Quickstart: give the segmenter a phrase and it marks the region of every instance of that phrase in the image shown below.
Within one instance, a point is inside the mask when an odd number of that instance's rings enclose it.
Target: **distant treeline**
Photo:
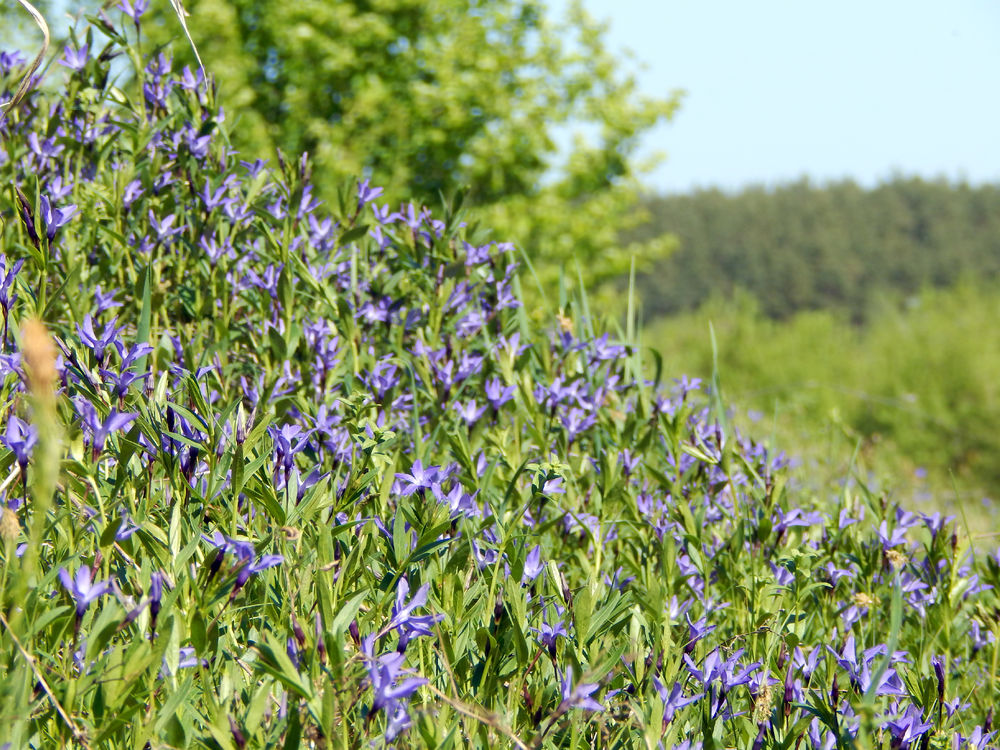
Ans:
[[[648,223],[632,231],[626,240],[639,240],[673,232],[680,240],[680,249],[639,278],[639,284],[647,319],[697,307],[713,296],[729,296],[737,289],[747,290],[758,299],[762,313],[779,319],[801,310],[835,308],[846,310],[854,321],[863,320],[872,298],[881,294],[910,295],[925,287],[946,287],[962,277],[991,278],[1000,273],[1000,185],[976,186],[898,177],[875,188],[865,189],[850,181],[817,186],[805,180],[774,189],[751,188],[734,195],[710,189],[689,194],[646,198],[644,206],[652,217]]]

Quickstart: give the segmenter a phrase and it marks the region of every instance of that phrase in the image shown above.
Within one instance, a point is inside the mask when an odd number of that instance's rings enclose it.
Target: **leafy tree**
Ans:
[[[543,283],[552,281],[563,268],[575,281],[577,263],[587,282],[601,282],[626,272],[634,253],[641,262],[662,256],[673,244],[660,236],[622,249],[619,233],[632,219],[639,171],[634,157],[640,136],[676,110],[678,95],[657,99],[640,96],[605,44],[602,29],[575,2],[562,24],[551,21],[542,2],[525,0],[308,0],[293,3],[276,0],[192,0],[187,21],[197,49],[231,106],[230,132],[237,149],[257,155],[308,152],[315,166],[314,180],[321,196],[331,200],[343,182],[365,176],[386,187],[390,203],[412,198],[432,206],[465,189],[467,205],[478,207],[475,217],[495,230],[494,239],[515,242],[535,260]],[[155,44],[163,43],[184,33],[169,4],[160,1],[150,10],[154,21],[142,29]],[[558,135],[576,129],[592,137],[577,137],[566,154]],[[178,62],[196,64],[189,45],[177,45]]]

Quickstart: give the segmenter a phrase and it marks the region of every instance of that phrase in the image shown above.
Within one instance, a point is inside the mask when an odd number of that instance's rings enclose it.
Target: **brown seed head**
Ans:
[[[906,557],[900,551],[893,549],[891,549],[886,552],[886,557],[892,567],[896,570],[900,570],[906,563]]]
[[[880,603],[880,600],[869,595],[863,592],[859,592],[854,595],[853,598],[854,603],[859,607],[863,607],[867,608]]]
[[[22,325],[22,353],[26,366],[29,383],[36,396],[51,395],[54,390],[57,379],[56,361],[57,355],[57,349],[51,337],[44,324],[39,321],[29,319]]]
[[[6,542],[15,540],[20,532],[20,525],[16,515],[10,508],[4,507],[0,516],[0,539]]]
[[[764,723],[770,716],[772,711],[774,694],[771,684],[765,684],[761,688],[754,700],[752,716],[754,722],[758,724]]]

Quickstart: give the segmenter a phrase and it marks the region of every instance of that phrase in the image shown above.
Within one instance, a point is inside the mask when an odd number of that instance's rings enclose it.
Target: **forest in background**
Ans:
[[[754,295],[764,316],[781,319],[803,310],[836,309],[845,311],[855,323],[865,319],[881,297],[906,298],[926,287],[948,287],[964,277],[994,278],[1000,270],[1000,185],[979,186],[897,177],[869,190],[849,181],[818,185],[803,180],[770,190],[758,186],[735,194],[707,189],[690,194],[646,197],[642,204],[648,219],[625,236],[626,242],[643,241],[668,232],[678,237],[679,250],[648,268],[638,279],[647,319],[694,309],[716,295],[730,296],[739,288]]]
[[[963,507],[973,518],[994,524],[991,498],[1000,498],[1000,379],[1000,279],[1000,188],[897,178],[868,191],[846,181],[821,187],[803,181],[768,191],[756,188],[732,195],[716,191],[645,199],[651,220],[639,231],[651,233],[670,227],[681,240],[677,253],[636,280],[645,320],[645,343],[663,353],[666,370],[710,378],[716,361],[724,392],[738,422],[758,437],[772,437],[776,446],[792,446],[818,487],[853,460],[862,479],[933,505]],[[718,350],[714,359],[710,325]]]

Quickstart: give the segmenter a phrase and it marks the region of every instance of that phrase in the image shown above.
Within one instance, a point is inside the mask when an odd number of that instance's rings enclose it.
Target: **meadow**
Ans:
[[[645,342],[659,349],[671,368],[708,378],[717,363],[729,401],[740,406],[733,417],[756,438],[795,448],[805,477],[812,477],[817,488],[851,472],[914,507],[962,514],[983,548],[995,547],[1000,526],[994,510],[1000,486],[994,458],[1000,450],[993,427],[1000,416],[996,374],[1000,365],[1000,339],[989,324],[1000,312],[1000,295],[994,283],[969,279],[949,288],[924,290],[911,296],[885,294],[868,305],[867,322],[858,326],[843,309],[802,311],[780,321],[764,315],[750,294],[739,294],[730,301],[715,299],[693,312],[653,320],[644,331]],[[714,330],[717,348],[714,357],[709,330]]]
[[[584,292],[566,288],[537,310],[523,305],[524,258],[513,244],[486,238],[457,201],[434,212],[418,204],[384,204],[380,187],[358,178],[321,203],[308,156],[236,153],[223,104],[198,69],[174,66],[168,50],[141,47],[142,6],[124,2],[61,51],[44,90],[33,86],[1,121],[0,406],[3,415],[0,625],[0,744],[14,748],[501,747],[532,748],[986,748],[994,745],[993,708],[997,694],[1000,563],[940,512],[908,508],[849,468],[839,481],[810,485],[788,467],[797,445],[764,445],[734,424],[721,364],[700,380],[643,344],[633,305],[624,326],[607,328],[595,320]],[[0,53],[0,100],[9,100],[28,72],[27,55]]]

